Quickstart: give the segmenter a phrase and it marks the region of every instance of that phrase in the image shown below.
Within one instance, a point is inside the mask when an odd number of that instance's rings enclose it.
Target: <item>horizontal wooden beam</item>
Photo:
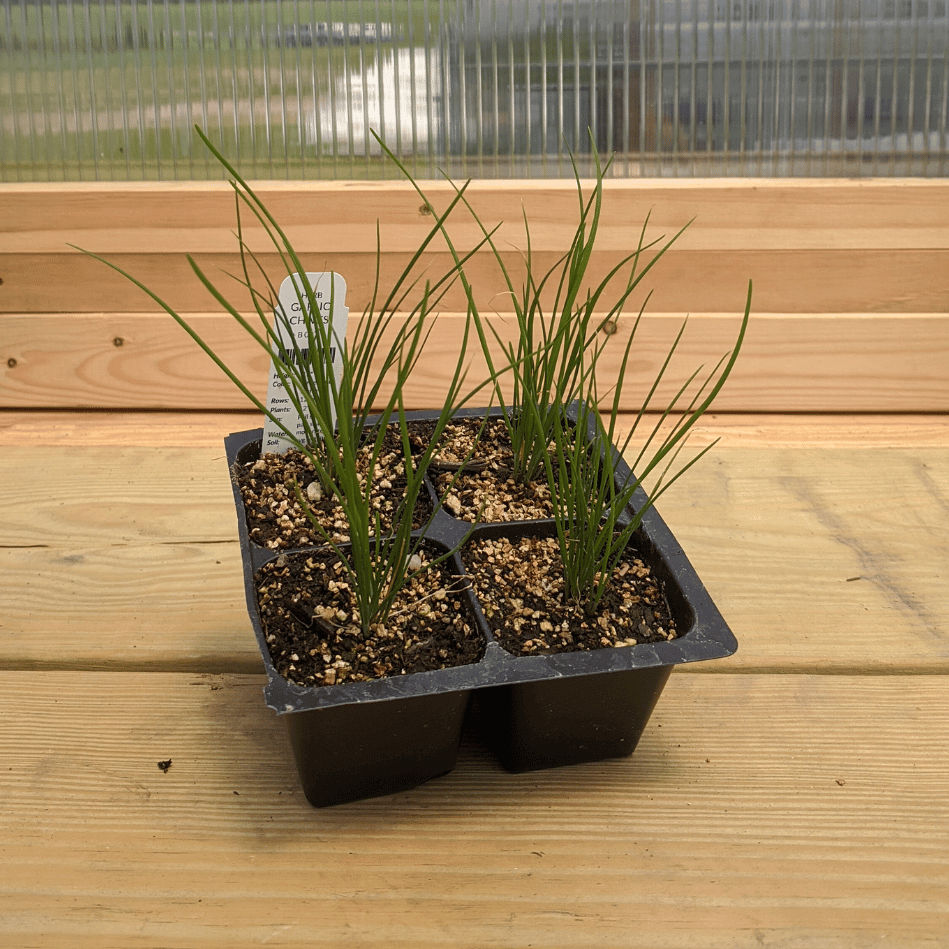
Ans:
[[[121,445],[127,448],[220,448],[227,434],[261,427],[262,417],[258,411],[228,410],[110,410],[0,409],[0,449],[23,445],[83,448]],[[949,414],[793,414],[708,412],[694,428],[688,444],[698,447],[717,441],[719,449],[747,447],[762,448],[949,448]],[[634,413],[623,413],[618,420],[622,439],[637,418]],[[644,431],[651,428],[658,416],[649,414],[639,427]]]
[[[694,222],[642,285],[660,311],[728,312],[740,306],[747,279],[756,281],[756,307],[764,312],[943,312],[949,305],[949,225],[942,210],[949,205],[949,184],[941,181],[765,181],[751,179],[731,181],[608,181],[591,277],[598,280],[636,247],[648,216],[647,241],[671,236],[690,221]],[[149,311],[155,305],[131,283],[69,246],[74,244],[112,259],[183,311],[206,310],[211,300],[184,259],[187,252],[212,276],[240,272],[234,197],[228,185],[219,182],[88,185],[0,185],[0,312],[56,312]],[[390,286],[433,224],[432,209],[442,213],[454,192],[446,182],[425,182],[425,201],[405,182],[335,182],[331,183],[261,183],[259,191],[311,270],[337,270],[348,280],[350,305],[361,311],[371,300],[376,268],[377,226],[381,251],[380,284]],[[578,212],[576,186],[564,181],[472,182],[467,196],[487,226],[501,225],[495,241],[519,288],[522,258],[527,246],[522,213],[529,219],[534,273],[545,273],[568,247]],[[492,307],[505,289],[496,264],[480,259],[469,267],[481,306]],[[284,275],[279,260],[248,213],[244,214],[245,236],[272,281]],[[452,214],[450,233],[461,249],[473,247],[481,234],[463,207]],[[420,261],[429,276],[446,272],[452,263],[439,237]],[[457,287],[443,305],[459,310],[465,303]]]
[[[757,313],[753,315],[737,368],[715,404],[719,412],[949,412],[949,314]],[[174,321],[164,313],[49,314],[42,319],[28,313],[0,316],[0,407],[89,408],[248,408],[247,400]],[[694,313],[653,408],[661,408],[679,383],[701,365],[712,367],[735,343],[740,313]],[[410,407],[441,406],[464,330],[464,314],[444,313],[436,321],[426,352],[404,391]],[[623,409],[637,412],[684,318],[683,313],[659,313],[643,317],[624,381]],[[188,314],[192,324],[252,391],[264,394],[270,358],[226,315],[211,313]],[[600,378],[608,385],[616,380],[633,317],[623,317],[606,347]],[[505,339],[513,339],[516,325],[512,314],[494,314],[489,325]],[[472,383],[485,377],[483,357],[476,351],[469,374]],[[494,358],[500,358],[500,348],[494,344]],[[350,320],[353,333],[359,319]]]

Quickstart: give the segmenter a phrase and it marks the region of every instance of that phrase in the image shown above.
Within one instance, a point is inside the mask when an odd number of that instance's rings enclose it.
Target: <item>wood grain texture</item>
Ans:
[[[771,312],[941,312],[949,301],[949,232],[944,215],[949,189],[942,181],[834,182],[707,181],[697,182],[608,181],[594,273],[599,274],[636,247],[642,222],[651,214],[648,238],[672,234],[694,217],[694,224],[649,280],[661,310],[731,311],[748,278],[756,280],[758,309]],[[5,284],[0,289],[0,312],[148,311],[153,304],[128,282],[67,246],[72,243],[109,256],[184,311],[201,311],[209,303],[183,256],[188,251],[207,269],[236,270],[234,198],[227,184],[150,185],[0,186],[0,265]],[[381,232],[383,286],[387,286],[434,221],[417,194],[405,183],[261,184],[260,192],[312,269],[338,269],[349,281],[351,305],[361,310],[369,300],[374,271],[377,221]],[[570,182],[473,182],[470,200],[489,227],[504,221],[497,243],[513,266],[526,246],[520,206],[530,219],[537,267],[543,271],[567,248],[577,210],[576,190]],[[501,289],[495,268],[474,263],[472,274],[485,304]],[[479,232],[461,213],[450,231],[461,248],[473,246]],[[446,183],[426,183],[430,206],[442,212],[452,192]],[[449,262],[434,246],[425,263],[435,272]],[[252,248],[267,249],[253,228],[246,234]],[[276,277],[277,260],[264,256],[264,268]],[[462,306],[457,293],[446,306]]]
[[[755,281],[757,309],[766,312],[839,312],[920,313],[945,311],[949,300],[949,278],[945,277],[949,250],[929,249],[758,250],[753,248],[738,250],[671,250],[645,280],[642,288],[653,293],[653,307],[664,311],[729,312],[742,307],[748,279]],[[3,279],[0,312],[149,312],[155,303],[132,284],[97,260],[79,255],[9,253],[3,257]],[[206,310],[213,302],[181,254],[114,252],[107,258],[150,288],[173,307],[184,313]],[[373,240],[366,239],[367,252],[301,252],[306,266],[317,271],[336,270],[348,280],[348,304],[360,312],[372,300],[376,262]],[[466,267],[479,307],[488,310],[504,291],[494,263],[477,257]],[[241,272],[237,254],[197,253],[193,256],[200,269],[230,286],[224,274]],[[599,250],[588,269],[591,283],[599,282],[635,248],[636,235],[622,251]],[[378,285],[386,292],[409,263],[411,253],[388,252],[383,256]],[[426,254],[420,264],[436,279],[448,273],[453,263],[446,253]],[[277,286],[287,273],[273,254],[260,256],[260,267]],[[544,274],[560,260],[563,250],[536,252],[533,259],[535,273]],[[444,307],[459,310],[466,304],[460,286],[445,293]],[[504,265],[515,275],[523,262],[520,251],[503,251]],[[234,290],[231,300],[238,309],[250,309],[250,299]],[[56,274],[54,281],[38,279],[41,274]]]
[[[889,315],[832,313],[816,314],[754,312],[739,361],[714,406],[721,412],[949,412],[949,315],[942,313]],[[50,316],[41,321],[27,314],[0,316],[0,403],[1,407],[186,409],[195,408],[247,409],[250,403],[174,321],[165,314],[72,314]],[[710,370],[735,344],[741,313],[692,313],[682,341],[653,404],[664,407],[684,380],[702,365]],[[445,312],[435,322],[424,353],[404,390],[410,408],[440,407],[458,359],[465,321],[463,315]],[[682,325],[685,313],[657,313],[643,317],[624,379],[623,408],[637,412]],[[189,321],[250,390],[264,397],[270,359],[226,314],[189,314]],[[622,317],[604,352],[599,372],[605,386],[617,379],[633,317]],[[488,332],[496,330],[502,339],[513,340],[516,324],[510,313],[491,317]],[[472,348],[468,376],[471,389],[487,375],[483,355]],[[500,358],[500,346],[493,344],[494,359]],[[351,320],[351,334],[355,334],[358,320]],[[512,382],[504,381],[509,396]]]
[[[776,227],[809,232],[810,246],[825,246],[825,234],[848,224],[866,231],[895,228],[901,233],[931,230],[945,234],[944,202],[949,199],[949,184],[935,179],[709,179],[701,180],[606,180],[602,218],[604,227],[627,226],[641,220],[652,207],[651,221],[657,227],[680,226],[694,217],[696,230],[728,229],[738,233]],[[0,207],[5,213],[3,234],[26,236],[43,247],[65,253],[60,242],[61,233],[151,230],[158,233],[181,231],[195,235],[205,230],[231,230],[235,222],[234,192],[226,182],[4,183],[0,188]],[[430,226],[429,215],[409,183],[392,181],[253,182],[254,189],[285,227],[306,227],[313,242],[333,240],[320,225],[327,220],[336,224]],[[486,223],[513,220],[512,227],[519,231],[521,205],[530,220],[561,226],[577,217],[576,184],[566,180],[472,180],[465,194]],[[421,184],[433,207],[441,214],[455,193],[451,185],[441,181],[426,181]]]
[[[227,434],[261,427],[261,414],[236,410],[204,411],[45,410],[9,409],[0,411],[0,447],[22,445],[103,447],[113,445],[128,447],[219,447]],[[913,415],[889,414],[823,414],[709,413],[697,424],[690,442],[698,446],[719,439],[721,447],[782,447],[949,448],[949,414]],[[625,434],[636,417],[631,412],[620,417],[620,430]]]
[[[523,775],[505,774],[472,737],[465,741],[457,770],[408,793],[315,812],[301,795],[281,725],[261,701],[262,677],[138,674],[0,673],[0,786],[2,843],[0,941],[25,949],[34,947],[375,946],[453,947],[522,946],[749,949],[758,947],[860,949],[880,943],[904,949],[943,946],[949,910],[949,716],[944,677],[672,676],[637,752],[629,759]],[[173,765],[163,774],[155,763],[169,758]]]
[[[235,268],[233,196],[226,184],[0,185],[0,909],[0,945],[26,949],[294,946],[519,947],[629,947],[633,949],[943,949],[949,927],[949,625],[949,414],[949,184],[941,181],[609,181],[596,274],[631,248],[651,207],[651,238],[698,218],[643,289],[655,289],[633,371],[647,376],[682,313],[694,313],[682,365],[715,360],[730,347],[748,276],[756,279],[755,316],[737,372],[693,442],[723,441],[658,504],[740,641],[736,657],[682,668],[671,680],[633,758],[518,776],[505,774],[470,731],[454,773],[402,795],[316,812],[303,800],[281,723],[263,706],[261,666],[244,606],[235,521],[221,438],[260,424],[205,356],[145,296],[67,243],[112,254],[188,312],[248,383],[261,388],[268,367],[210,307],[183,256],[190,251],[207,267]],[[405,184],[344,182],[329,184],[263,183],[260,188],[315,270],[334,267],[347,276],[354,313],[369,299],[377,218],[384,243],[383,278],[389,279],[433,221],[428,207]],[[552,262],[568,240],[577,200],[569,182],[475,182],[470,196],[516,262],[525,246],[519,204],[529,213],[537,264]],[[410,392],[415,405],[437,404],[460,330],[451,316],[441,322]],[[498,272],[483,261],[471,266],[482,296],[497,311]],[[451,197],[448,185],[425,185],[436,211]],[[469,247],[477,233],[460,221],[452,237]]]
[[[719,446],[657,503],[741,643],[736,657],[689,671],[828,671],[949,670],[949,587],[943,566],[949,559],[949,455],[944,448],[723,448]],[[260,663],[245,611],[234,508],[221,449],[5,446],[0,456],[0,599],[3,603],[0,666],[255,671]]]

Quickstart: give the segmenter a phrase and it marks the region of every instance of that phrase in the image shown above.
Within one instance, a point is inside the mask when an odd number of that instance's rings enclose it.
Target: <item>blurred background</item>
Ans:
[[[375,129],[418,177],[573,177],[572,160],[588,175],[593,142],[601,155],[615,156],[610,174],[621,177],[942,176],[949,172],[949,15],[944,0],[367,0],[0,0],[0,174],[4,181],[199,179],[222,176],[192,130],[202,126],[248,178],[365,179],[396,177],[371,133]]]

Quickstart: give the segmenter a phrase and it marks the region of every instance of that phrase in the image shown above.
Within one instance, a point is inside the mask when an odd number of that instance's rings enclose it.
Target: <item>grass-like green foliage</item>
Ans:
[[[514,476],[525,483],[544,476],[549,481],[568,595],[591,613],[597,610],[613,572],[647,511],[658,497],[714,446],[714,442],[681,465],[677,460],[692,428],[716,398],[738,359],[750,313],[753,286],[749,281],[746,305],[735,346],[695,388],[702,366],[683,383],[669,404],[658,409],[658,419],[632,464],[634,474],[619,482],[617,465],[649,411],[656,412],[654,400],[682,338],[686,323],[681,327],[622,445],[615,449],[623,386],[634,342],[649,296],[642,302],[625,347],[604,425],[597,368],[609,338],[600,331],[617,329],[619,317],[644,278],[685,230],[685,226],[673,236],[646,243],[647,215],[634,250],[617,263],[601,281],[591,285],[588,272],[600,222],[605,171],[594,148],[595,182],[587,197],[575,164],[580,219],[568,251],[548,272],[538,276],[533,273],[529,222],[524,218],[527,240],[524,283],[518,290],[490,231],[459,187],[456,192],[475,221],[502,274],[515,311],[517,332],[512,343],[493,332],[507,359],[499,371],[491,355],[490,345],[461,256],[443,225],[442,234],[455,261],[504,416],[514,452]],[[498,381],[504,372],[513,373],[515,397],[506,405]],[[647,500],[630,515],[634,494],[650,478]],[[576,427],[568,420],[565,410],[570,403],[578,406]],[[547,313],[543,301],[552,290],[554,303]],[[426,194],[412,181],[422,199]]]
[[[618,262],[597,285],[589,287],[589,269],[601,215],[604,176],[609,164],[601,168],[595,148],[593,154],[597,174],[592,192],[586,197],[574,162],[579,205],[579,220],[568,252],[542,275],[534,273],[529,220],[523,215],[527,243],[524,280],[519,290],[494,238],[497,227],[489,230],[465,196],[466,185],[456,189],[456,200],[462,200],[480,230],[500,270],[514,311],[517,329],[514,341],[507,341],[481,317],[464,270],[465,257],[460,254],[443,226],[442,233],[458,268],[489,370],[496,381],[506,372],[513,370],[513,399],[507,406],[501,387],[495,383],[494,397],[502,409],[513,451],[513,478],[527,484],[541,474],[550,444],[561,419],[563,407],[586,395],[593,365],[588,357],[604,327],[613,324],[643,279],[686,228],[682,229],[645,260],[647,253],[662,241],[644,242],[648,218],[642,227],[636,249]],[[507,358],[498,371],[485,327],[489,328]],[[554,299],[548,310],[544,301],[552,293]]]
[[[612,575],[649,507],[715,445],[714,441],[682,464],[678,459],[692,429],[719,394],[738,358],[749,320],[753,286],[749,280],[745,309],[734,348],[703,378],[701,365],[682,383],[668,405],[658,407],[658,419],[644,441],[627,476],[619,479],[619,463],[652,405],[686,330],[688,320],[684,321],[644,399],[631,429],[617,449],[618,421],[629,360],[649,297],[643,301],[626,341],[608,409],[604,412],[597,369],[608,338],[578,348],[570,369],[579,382],[576,429],[572,427],[563,411],[551,417],[550,438],[554,445],[553,455],[543,452],[543,463],[550,486],[559,547],[563,562],[567,595],[590,613],[595,613],[605,594]],[[645,224],[636,250],[585,297],[578,310],[582,314],[608,292],[607,287],[623,266],[632,265],[627,280],[606,297],[614,302],[608,317],[613,328],[630,293],[683,231],[673,236],[638,274],[636,266],[644,248]],[[602,195],[603,173],[594,149],[597,174],[592,197],[582,209],[578,236],[582,233],[591,248],[595,239]],[[649,489],[642,504],[634,508],[634,495],[649,482]],[[586,228],[587,211],[592,206],[595,212]],[[511,368],[518,376],[522,370],[516,365]],[[527,414],[540,416],[527,405]]]
[[[350,580],[364,631],[385,619],[407,579],[410,557],[423,543],[425,531],[412,532],[413,512],[440,438],[450,418],[480,390],[493,384],[491,378],[463,393],[464,369],[471,324],[470,316],[460,346],[455,369],[429,447],[413,456],[402,394],[404,384],[415,367],[430,332],[432,310],[458,275],[467,255],[434,280],[422,282],[416,271],[421,255],[444,226],[444,219],[463,198],[463,190],[434,224],[388,293],[380,297],[378,230],[376,280],[371,301],[350,341],[335,338],[331,321],[313,316],[321,311],[307,280],[295,281],[297,300],[310,340],[305,353],[289,330],[288,315],[277,309],[276,319],[286,324],[293,349],[289,354],[273,325],[277,289],[245,239],[241,216],[249,213],[263,229],[282,262],[287,276],[307,271],[291,243],[261,199],[200,130],[196,133],[231,177],[237,208],[237,234],[243,273],[229,276],[249,293],[260,324],[258,328],[242,314],[190,255],[186,256],[196,276],[225,311],[271,357],[284,390],[304,422],[305,434],[301,439],[255,395],[177,310],[129,273],[99,255],[89,254],[130,280],[173,317],[234,384],[309,459],[325,491],[333,493],[349,524],[350,548],[341,548],[300,500],[326,542],[335,549]],[[384,530],[370,500],[373,476],[389,425],[397,425],[405,458],[406,490],[389,530]],[[325,355],[335,346],[343,356],[339,379]],[[368,471],[363,477],[357,469],[360,449],[369,451]],[[428,559],[429,568],[450,555]],[[407,313],[394,323],[396,311]],[[387,383],[392,392],[382,395]]]
[[[662,409],[629,468],[619,466],[646,414],[684,334],[686,322],[681,327],[627,435],[617,447],[621,398],[627,365],[642,315],[641,309],[629,334],[609,409],[601,410],[595,368],[603,347],[593,351],[591,372],[585,375],[589,385],[583,399],[575,403],[576,426],[572,426],[564,413],[553,430],[554,453],[545,457],[545,469],[551,488],[553,511],[568,597],[593,615],[606,592],[613,570],[619,564],[644,516],[662,494],[717,443],[717,439],[681,464],[678,459],[693,427],[711,405],[733,369],[741,348],[750,315],[753,285],[749,282],[745,309],[734,348],[702,380],[700,366],[680,387],[669,405]],[[635,506],[635,495],[649,481],[643,504]],[[620,470],[630,472],[621,479]]]

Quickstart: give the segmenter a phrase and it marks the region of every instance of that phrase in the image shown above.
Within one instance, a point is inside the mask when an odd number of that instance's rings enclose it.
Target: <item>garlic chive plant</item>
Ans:
[[[310,344],[304,352],[288,324],[289,316],[278,307],[275,318],[283,324],[284,335],[273,327],[278,289],[245,239],[243,217],[248,211],[265,232],[268,242],[281,260],[286,277],[307,272],[291,242],[259,196],[211,142],[200,128],[195,128],[199,137],[230,177],[235,196],[238,241],[242,274],[226,276],[247,290],[261,328],[248,321],[190,255],[185,256],[194,273],[217,302],[273,360],[275,371],[304,425],[305,436],[299,439],[235,374],[183,316],[139,280],[109,260],[76,247],[127,278],[174,318],[245,396],[279,429],[284,437],[308,456],[326,490],[330,490],[337,453],[331,446],[345,437],[364,440],[372,435],[371,413],[380,400],[383,387],[388,381],[394,394],[376,418],[376,426],[385,426],[403,386],[413,370],[430,332],[433,309],[458,276],[458,268],[483,245],[479,245],[442,275],[423,284],[417,269],[423,254],[463,196],[459,196],[435,222],[385,297],[379,294],[381,249],[377,230],[377,265],[372,297],[350,343],[336,338],[331,323],[314,317],[320,310],[308,280],[293,281]],[[336,348],[344,355],[342,377],[338,380],[325,355]],[[399,312],[408,310],[385,349],[382,341]],[[281,336],[292,340],[292,350],[286,353]],[[352,408],[334,418],[336,405]]]
[[[686,329],[684,322],[626,437],[620,443],[619,422],[621,398],[628,361],[642,315],[640,310],[628,337],[609,409],[603,412],[595,367],[604,347],[593,350],[584,397],[572,406],[575,424],[564,414],[560,416],[553,430],[554,451],[544,461],[549,483],[567,594],[589,614],[596,614],[614,570],[619,564],[646,512],[667,489],[715,445],[717,439],[682,464],[678,459],[692,429],[717,396],[731,372],[738,357],[749,319],[753,285],[749,284],[746,305],[735,346],[702,381],[700,366],[680,387],[670,404],[661,411],[629,468],[622,463]]]
[[[598,231],[603,199],[603,181],[610,162],[601,168],[595,147],[593,153],[597,173],[591,195],[585,197],[575,161],[574,168],[579,204],[579,221],[567,253],[543,274],[534,273],[530,225],[524,214],[526,245],[523,285],[518,289],[494,238],[497,227],[489,230],[465,196],[466,185],[456,188],[455,201],[463,201],[496,261],[513,307],[517,330],[514,341],[507,341],[481,317],[463,266],[467,258],[458,252],[445,227],[440,228],[460,274],[488,368],[495,380],[513,368],[513,398],[507,405],[500,385],[495,385],[494,397],[501,408],[513,452],[512,478],[526,484],[542,474],[546,455],[560,421],[563,407],[582,397],[588,388],[589,352],[595,348],[605,326],[613,325],[642,280],[685,230],[688,224],[660,247],[661,240],[645,243],[648,215],[640,233],[637,248],[617,263],[599,284],[589,287],[589,267]],[[498,373],[485,327],[487,326],[507,358]],[[425,194],[394,155],[386,150],[426,202]],[[552,292],[554,299],[547,310],[544,300]],[[655,252],[646,260],[647,250]]]
[[[260,327],[246,318],[189,254],[187,260],[196,276],[218,303],[273,360],[274,370],[304,425],[304,435],[299,437],[255,395],[178,311],[132,275],[99,255],[83,251],[126,277],[173,317],[241,392],[278,428],[287,441],[307,456],[325,492],[331,492],[348,522],[349,547],[341,546],[318,521],[298,488],[297,498],[326,543],[335,550],[351,583],[363,632],[384,621],[410,577],[409,566],[424,541],[425,527],[413,532],[413,514],[440,437],[451,417],[482,389],[495,387],[491,377],[463,394],[464,370],[471,323],[470,314],[449,388],[429,447],[413,453],[402,393],[427,341],[435,307],[460,273],[470,254],[458,259],[444,274],[422,281],[416,270],[423,252],[444,227],[445,219],[463,198],[463,189],[435,222],[386,296],[379,295],[380,256],[378,227],[376,279],[371,300],[351,340],[335,338],[331,320],[320,319],[318,302],[306,278],[292,281],[311,344],[301,349],[294,332],[280,333],[272,323],[290,319],[275,303],[279,294],[261,262],[246,241],[242,216],[249,214],[263,230],[288,276],[307,272],[298,253],[265,204],[199,128],[197,134],[230,177],[235,197],[242,274],[228,276],[249,293]],[[384,528],[371,496],[373,478],[389,427],[395,425],[404,456],[406,488],[390,527]],[[326,355],[335,347],[342,356],[339,378]],[[399,311],[407,313],[388,335],[392,342],[382,343]],[[429,558],[423,568],[432,568],[451,554]],[[368,453],[368,463],[362,470],[358,461]],[[281,337],[294,341],[289,353]]]
[[[659,410],[658,420],[632,464],[633,473],[619,481],[620,460],[650,408],[686,328],[681,327],[618,453],[615,449],[624,379],[635,339],[649,295],[643,302],[627,340],[604,426],[597,369],[608,339],[600,330],[617,326],[622,312],[644,278],[687,228],[687,224],[670,238],[646,242],[647,216],[635,249],[614,266],[602,281],[590,286],[588,272],[600,222],[605,171],[593,146],[596,179],[587,198],[575,163],[580,218],[568,251],[548,272],[534,275],[529,224],[524,217],[527,240],[523,284],[518,290],[493,236],[498,228],[488,229],[465,195],[465,187],[455,188],[498,265],[514,308],[517,331],[513,342],[506,342],[491,328],[507,359],[498,370],[462,257],[443,225],[439,226],[459,273],[514,451],[514,478],[527,482],[543,476],[549,483],[568,596],[592,614],[601,602],[614,569],[622,557],[644,515],[660,495],[712,448],[714,442],[682,465],[677,461],[692,428],[713,402],[736,364],[750,315],[752,285],[749,281],[746,305],[735,346],[694,391],[701,367],[683,383],[670,404]],[[515,398],[507,406],[498,381],[504,372],[512,372]],[[545,312],[543,298],[552,289],[554,299],[550,312]],[[565,409],[576,405],[576,425],[569,420]],[[429,202],[421,188],[401,166],[423,200]],[[637,493],[652,476],[649,495]],[[637,496],[643,499],[638,509],[631,510]]]

